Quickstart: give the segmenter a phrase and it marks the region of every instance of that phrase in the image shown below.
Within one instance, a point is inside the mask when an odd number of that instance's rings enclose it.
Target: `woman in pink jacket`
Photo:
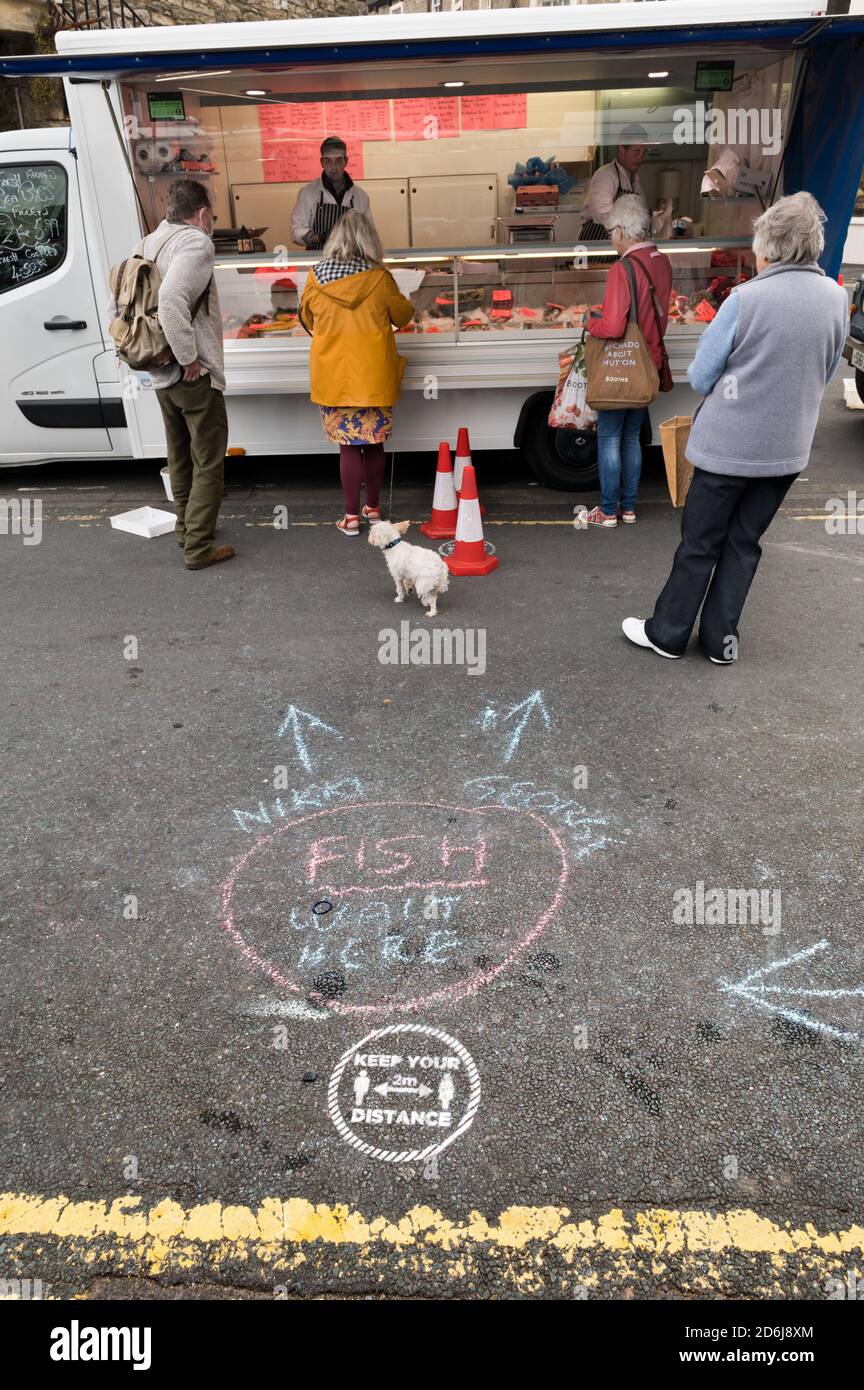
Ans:
[[[622,260],[632,262],[637,282],[636,318],[659,372],[662,361],[662,344],[667,322],[673,271],[669,259],[650,239],[650,214],[642,201],[630,193],[615,200],[612,211],[611,241],[620,259],[610,268],[601,315],[590,320],[585,331],[596,338],[617,339],[624,337],[631,301],[630,280]],[[600,504],[587,513],[587,523],[607,528],[636,522],[636,504],[642,463],[640,432],[648,410],[644,407],[632,409],[601,410],[598,414],[598,464],[600,479]]]

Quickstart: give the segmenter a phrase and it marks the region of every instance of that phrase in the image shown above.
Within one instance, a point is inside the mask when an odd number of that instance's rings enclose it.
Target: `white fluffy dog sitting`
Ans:
[[[382,521],[372,525],[369,532],[368,543],[381,549],[396,586],[396,602],[401,604],[413,589],[423,605],[427,617],[435,617],[437,613],[437,597],[448,590],[449,572],[444,562],[436,552],[404,542],[403,537],[411,522],[396,523]]]

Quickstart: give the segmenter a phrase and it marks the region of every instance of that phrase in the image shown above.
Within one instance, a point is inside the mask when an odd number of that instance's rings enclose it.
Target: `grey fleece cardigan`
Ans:
[[[176,359],[184,367],[199,358],[210,375],[212,387],[222,392],[225,388],[222,317],[215,282],[193,321],[191,311],[211,280],[215,255],[213,242],[206,233],[190,225],[163,220],[153,233],[143,240],[143,255],[155,261],[162,278],[159,296],[159,321]],[[153,369],[149,374],[156,390],[179,382],[182,373],[176,363],[164,368]]]
[[[766,477],[800,472],[807,464],[825,387],[840,358],[846,334],[849,309],[846,291],[815,265],[775,264],[733,291],[703,334],[688,376],[695,389],[705,396],[694,415],[686,456],[697,468],[733,476]]]

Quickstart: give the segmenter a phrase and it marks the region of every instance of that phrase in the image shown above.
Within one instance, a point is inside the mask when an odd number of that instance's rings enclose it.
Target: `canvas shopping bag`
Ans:
[[[588,382],[587,403],[595,410],[637,408],[646,406],[658,396],[659,374],[638,323],[637,292],[633,268],[626,257],[621,262],[630,281],[630,308],[624,336],[621,340],[608,340],[587,336],[585,343],[585,358]]]
[[[661,441],[670,496],[674,507],[683,507],[693,474],[693,467],[686,458],[685,452],[689,437],[693,417],[685,416],[676,416],[660,424]]]
[[[589,407],[586,400],[587,386],[584,358],[584,341],[579,341],[570,352],[560,354],[559,359],[572,357],[572,364],[558,385],[548,419],[548,427],[560,429],[596,430],[597,413]]]

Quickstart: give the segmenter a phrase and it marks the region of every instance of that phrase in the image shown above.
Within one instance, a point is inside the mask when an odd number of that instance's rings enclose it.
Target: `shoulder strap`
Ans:
[[[157,261],[159,256],[170,241],[183,230],[183,227],[178,227],[166,236],[154,252],[152,258],[154,265]],[[141,254],[143,254],[143,247],[145,238],[140,244],[141,248]]]
[[[628,313],[628,322],[633,321],[639,327],[638,310],[638,296],[635,275],[629,259],[626,256],[621,258],[621,263],[629,280],[630,290],[630,305]]]
[[[205,305],[205,312],[209,315],[209,295],[211,287],[213,283],[213,274],[198,299],[192,311],[191,316],[192,320],[194,320],[202,306]]]
[[[648,269],[642,262],[637,260],[635,262],[645,274],[648,280],[650,287],[653,308],[656,320],[659,337],[662,345],[663,337],[661,322],[661,318],[654,281]]]

